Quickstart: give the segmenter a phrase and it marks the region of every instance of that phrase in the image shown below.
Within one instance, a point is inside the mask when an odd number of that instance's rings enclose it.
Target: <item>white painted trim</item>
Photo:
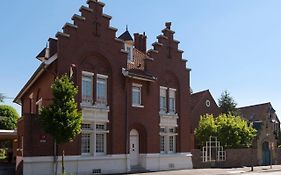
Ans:
[[[64,160],[67,161],[87,160],[102,160],[107,159],[105,160],[116,159],[121,159],[126,158],[126,155],[124,154],[116,154],[114,155],[93,156],[81,156],[83,155],[77,156],[64,156]],[[34,157],[23,157],[24,161],[25,162],[29,163],[34,162],[40,163],[41,162],[52,162],[54,161],[54,157],[52,156],[38,156]],[[58,159],[58,161],[62,161],[61,156],[59,156]]]
[[[142,85],[143,84],[133,83],[132,83],[132,86],[135,87],[140,87],[141,89]]]
[[[177,90],[173,88],[169,88],[169,92],[170,90],[176,92]]]
[[[93,169],[101,169],[101,174],[111,174],[118,173],[122,174],[126,173],[130,171],[130,163],[129,154],[115,154],[111,155],[91,156],[64,156],[65,163],[65,167],[68,172],[80,175],[85,174],[91,174]],[[164,154],[156,153],[140,154],[140,165],[144,168],[149,171],[154,171],[182,169],[188,169],[192,168],[192,162],[191,158],[192,154],[189,152],[184,152],[180,153],[176,153]],[[23,170],[24,174],[33,175],[48,175],[53,173],[54,163],[53,165],[54,157],[52,156],[24,157],[18,156],[17,159],[19,160],[23,159]],[[62,156],[58,157],[58,161],[61,162],[61,157]],[[57,171],[60,171],[60,165]]]
[[[169,88],[162,86],[160,86],[160,89],[167,90]]]
[[[86,71],[82,71],[82,75],[90,76],[94,76],[94,73]]]
[[[108,79],[108,75],[98,74],[97,73],[97,78]]]
[[[140,105],[132,104],[132,107],[139,108],[144,108],[144,105]]]
[[[57,53],[55,54],[50,58],[49,59],[44,61],[44,64],[49,65],[57,59]]]
[[[36,105],[40,105],[38,104],[42,103],[42,96],[36,103]]]

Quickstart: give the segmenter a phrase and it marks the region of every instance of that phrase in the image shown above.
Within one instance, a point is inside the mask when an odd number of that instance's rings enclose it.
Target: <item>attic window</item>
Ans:
[[[209,108],[211,104],[209,100],[207,98],[206,103],[206,107],[208,107]]]
[[[133,47],[129,45],[126,44],[125,46],[125,50],[129,53],[128,54],[127,58],[129,62],[133,62]]]

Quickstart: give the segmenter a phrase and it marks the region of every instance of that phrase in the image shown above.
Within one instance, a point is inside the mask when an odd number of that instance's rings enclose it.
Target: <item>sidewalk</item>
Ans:
[[[272,165],[272,167],[268,166],[258,166],[254,167],[254,171],[253,172],[272,172],[277,171],[281,171],[281,165]],[[246,172],[251,172],[253,171],[251,171],[251,167],[242,167],[244,168],[240,168],[242,169]]]
[[[226,175],[230,174],[233,175],[237,175],[245,173],[249,174],[252,173],[251,168],[252,167],[243,167],[241,168],[225,168],[227,169],[222,168],[218,168],[202,169],[194,169],[182,170],[168,171],[154,172],[144,173],[134,174],[137,175],[167,175],[165,174],[174,175]],[[254,167],[254,169],[253,173],[270,172],[280,171],[281,173],[281,165],[273,165],[271,170],[270,166],[258,166]]]

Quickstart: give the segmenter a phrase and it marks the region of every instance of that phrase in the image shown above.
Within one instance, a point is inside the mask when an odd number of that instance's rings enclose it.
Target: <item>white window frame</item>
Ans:
[[[33,94],[32,92],[29,96],[30,104],[30,113],[32,114],[36,113],[34,111],[33,101],[34,103],[33,98]]]
[[[37,108],[38,110],[38,114],[41,114],[42,104],[42,100],[43,102],[42,96],[36,103]]]
[[[108,86],[108,80],[107,82],[108,78],[108,76],[107,75],[97,74],[96,87],[96,104],[102,105],[106,106],[108,102],[107,101],[108,96],[107,92],[108,88],[107,84]],[[105,84],[105,95],[104,99],[99,99],[98,96],[98,83],[99,79],[104,80]]]
[[[169,101],[168,99],[169,107],[169,113],[172,114],[176,114],[176,89],[170,88],[169,89]],[[173,99],[174,99],[173,107],[171,107],[171,105],[170,100]]]
[[[134,107],[138,107],[143,108],[144,106],[142,104],[142,85],[140,84],[133,83],[132,86],[132,92],[131,90],[132,96],[132,106]],[[134,90],[137,90],[135,89],[139,89],[139,101],[136,105],[136,103],[134,103]]]
[[[125,51],[129,52],[128,53],[127,59],[128,61],[129,62],[133,63],[134,62],[133,55],[133,46],[128,44],[125,44]],[[131,49],[128,49],[129,48]]]
[[[169,88],[161,86],[160,87],[160,95],[159,102],[160,106],[159,104],[160,108],[160,113],[166,113],[167,111],[167,89]],[[161,102],[161,97],[164,97],[165,99],[164,103],[165,105],[163,109]]]
[[[81,86],[81,92],[82,102],[85,103],[91,103],[92,105],[93,101],[93,87],[94,73],[89,72],[85,71],[82,71]],[[88,98],[84,98],[83,93],[83,81],[89,81],[88,77],[91,77],[90,81],[91,83],[91,94],[89,98],[88,100]]]
[[[164,127],[165,126],[161,126],[160,129],[160,134],[159,132],[160,138],[160,154],[171,154],[176,153],[176,138],[177,134],[176,131],[176,127],[172,127],[168,126]],[[161,136],[164,137],[164,150],[165,151],[161,150],[162,145],[161,144]],[[171,143],[170,137],[172,137],[173,138],[172,143]],[[172,129],[173,129],[173,131],[169,130]],[[171,150],[171,145],[172,144],[172,148]]]
[[[85,134],[90,134],[90,151],[91,152],[87,153],[82,152],[82,140],[81,141],[81,155],[84,156],[99,156],[107,154],[107,135],[109,132],[107,129],[107,123],[95,122],[83,122],[81,126],[82,132],[80,133]],[[103,152],[97,152],[97,134],[102,134],[103,136]],[[90,128],[82,128],[83,123],[84,124],[90,125]],[[103,125],[104,127],[104,129],[97,129],[97,125]],[[80,138],[82,139],[82,137]]]
[[[93,129],[91,124],[86,122],[83,122],[81,126],[81,151],[81,155],[86,156],[92,155],[93,150],[91,145],[93,144],[92,138],[94,133]],[[83,149],[83,145],[82,144],[83,144],[82,140],[83,134],[89,134],[90,136],[89,145],[90,143],[89,148],[89,152],[83,152],[82,147]],[[88,125],[91,127],[89,128],[83,128],[82,125],[84,124]]]

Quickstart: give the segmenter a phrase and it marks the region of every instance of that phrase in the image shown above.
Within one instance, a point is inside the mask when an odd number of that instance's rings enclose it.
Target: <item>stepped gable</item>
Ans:
[[[88,7],[84,6],[81,6],[79,10],[81,12],[81,16],[76,14],[72,16],[73,23],[66,23],[63,27],[63,32],[58,32],[56,35],[57,38],[64,37],[68,38],[73,37],[74,37],[76,32],[81,28],[82,28],[86,25],[91,25],[91,27],[87,26],[88,29],[91,29],[89,30],[85,30],[82,32],[89,32],[96,37],[101,37],[102,32],[101,31],[101,30],[105,30],[107,29],[112,30],[112,34],[114,34],[114,39],[115,37],[115,33],[118,30],[109,26],[110,22],[111,16],[104,14],[103,13],[103,8],[105,5],[104,3],[94,0],[87,0]],[[89,36],[85,33],[84,34],[85,36]]]
[[[90,56],[103,57],[111,60],[112,64],[116,64],[126,68],[126,60],[127,52],[123,48],[123,40],[116,38],[117,29],[110,26],[110,21],[112,17],[103,13],[103,8],[105,4],[99,1],[95,0],[87,0],[88,6],[83,6],[78,10],[81,12],[81,16],[76,14],[72,16],[73,23],[66,23],[63,27],[63,31],[56,34],[58,41],[58,51],[59,69],[59,73],[64,73],[67,71],[65,67],[68,67],[72,64],[82,64],[83,60]],[[115,59],[114,61],[110,59]],[[64,65],[67,64],[68,66]]]
[[[160,53],[160,52],[164,54],[167,58],[176,59],[182,59],[182,57],[183,51],[182,51],[178,49],[178,45],[180,42],[176,40],[174,40],[174,34],[175,32],[171,30],[171,22],[166,22],[166,25],[165,23],[166,28],[162,30],[162,32],[163,34],[157,36],[158,41],[152,44],[153,47],[154,48],[148,51],[148,55],[154,58],[155,56],[153,55]]]

